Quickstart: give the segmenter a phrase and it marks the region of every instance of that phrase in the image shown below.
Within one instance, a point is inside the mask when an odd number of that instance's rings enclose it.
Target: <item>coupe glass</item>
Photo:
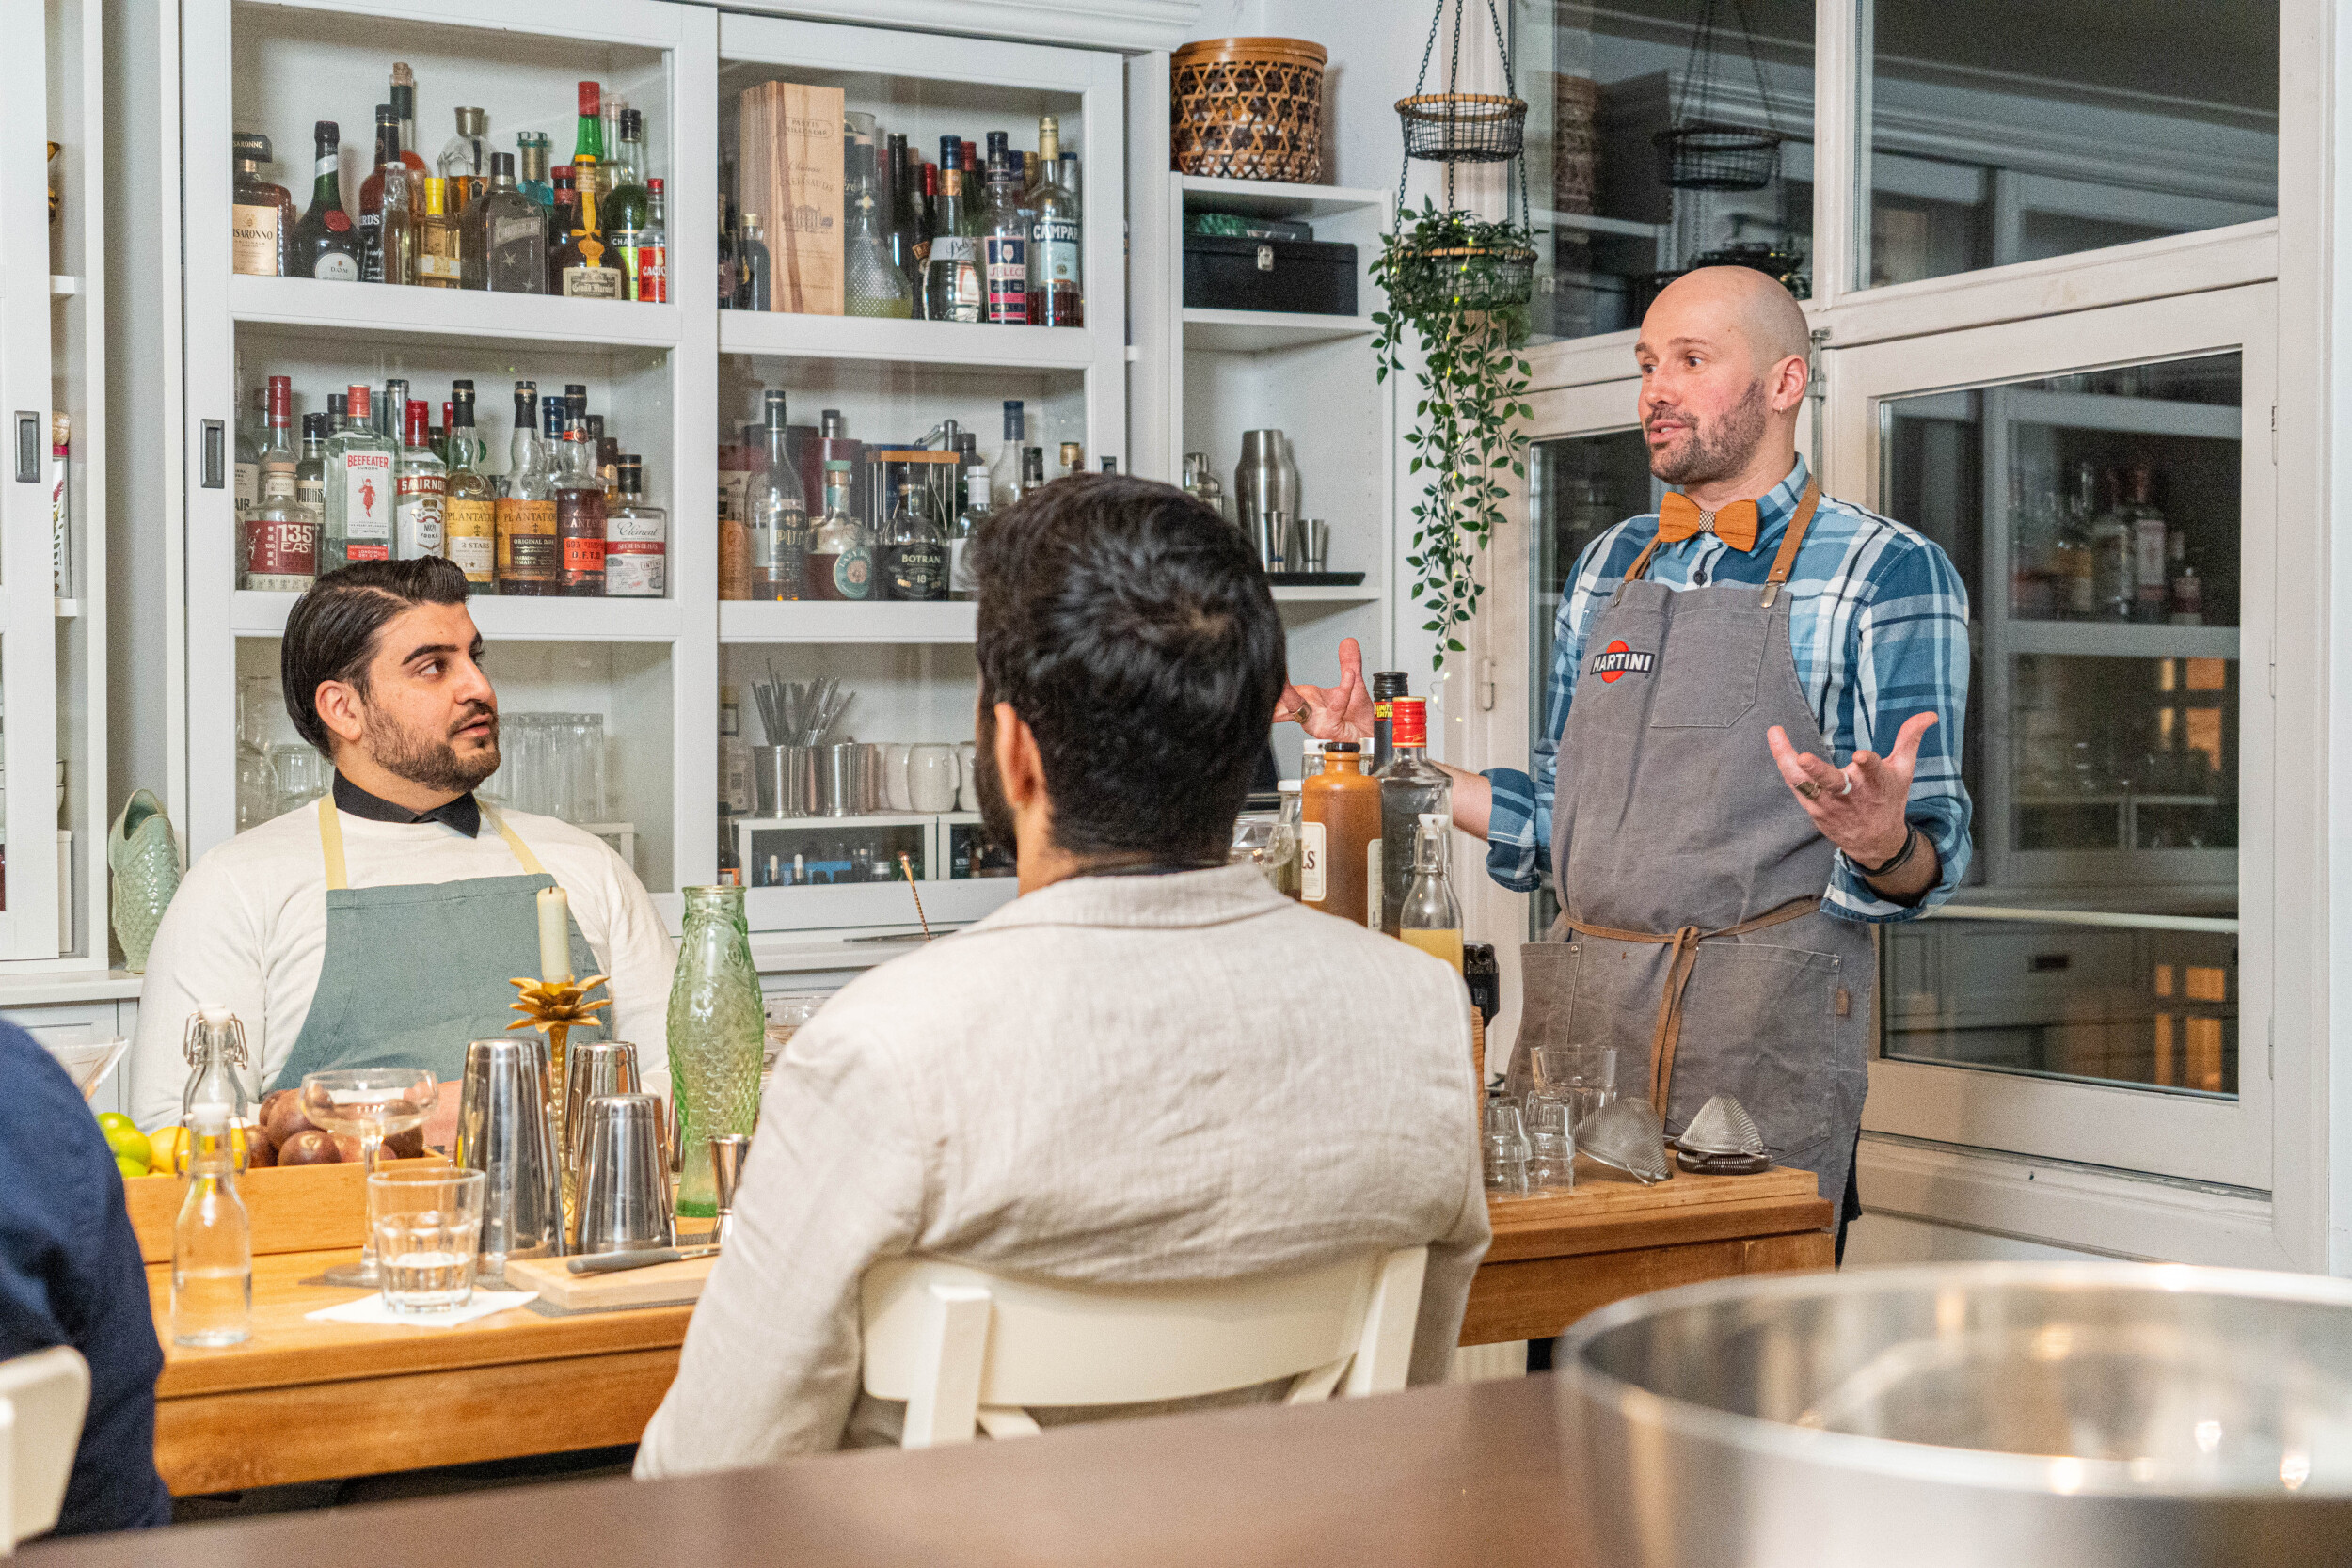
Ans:
[[[358,1138],[367,1172],[375,1173],[384,1139],[421,1126],[435,1104],[438,1089],[431,1072],[419,1069],[381,1067],[314,1072],[304,1076],[299,1096],[302,1112],[314,1125],[333,1135]],[[380,1285],[374,1235],[372,1227],[358,1262],[329,1270],[324,1277],[333,1284]]]

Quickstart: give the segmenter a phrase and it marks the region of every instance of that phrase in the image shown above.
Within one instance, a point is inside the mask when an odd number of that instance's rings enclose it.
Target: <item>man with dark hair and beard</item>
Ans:
[[[501,764],[498,697],[483,667],[484,643],[467,609],[467,580],[451,562],[430,559],[358,562],[322,577],[290,610],[279,651],[285,703],[296,731],[335,765],[330,793],[213,848],[195,864],[167,910],[146,969],[134,1056],[135,1114],[145,1127],[177,1120],[186,1070],[180,1048],[186,1018],[200,1004],[223,1005],[242,1019],[258,1084],[292,1087],[311,1070],[380,1066],[421,1067],[453,1086],[469,1040],[501,1036],[514,1020],[511,977],[542,974],[538,890],[560,885],[568,896],[573,973],[611,975],[614,1037],[651,1043],[646,1067],[659,1070],[675,949],[641,881],[604,841],[557,819],[490,808],[473,792]],[[437,1123],[454,1120],[454,1088],[441,1096]]]
[[[1751,1115],[1773,1161],[1815,1172],[1822,1196],[1840,1203],[1837,1238],[1860,1210],[1853,1175],[1875,994],[1874,924],[1917,918],[1958,888],[1969,861],[1970,803],[1960,774],[1970,659],[1965,589],[1944,550],[1911,529],[1822,495],[1794,444],[1808,381],[1806,318],[1783,286],[1745,267],[1707,267],[1675,280],[1647,310],[1637,345],[1639,415],[1655,477],[1673,486],[1660,510],[1607,529],[1578,559],[1559,610],[1546,714],[1530,769],[1456,775],[1455,823],[1488,841],[1487,872],[1506,888],[1535,890],[1549,873],[1563,912],[1549,940],[1521,950],[1526,1003],[1508,1070],[1522,1085],[1534,1048],[1568,1042],[1617,1048],[1617,1090],[1650,1099],[1673,1136],[1712,1095],[1732,1094]],[[1277,710],[1329,739],[1369,736],[1374,719],[1352,643],[1337,688],[1291,687]]]
[[[896,1440],[903,1406],[861,1392],[860,1280],[875,1262],[918,1253],[999,1273],[1076,1283],[1150,1285],[1293,1273],[1386,1249],[1428,1247],[1409,1379],[1443,1379],[1487,1231],[1466,991],[1452,968],[1385,937],[1288,900],[1226,853],[1283,676],[1284,636],[1263,573],[1234,530],[1180,490],[1126,477],[1082,476],[1057,481],[988,520],[977,538],[979,793],[994,835],[1017,848],[1020,896],[984,921],[857,978],[792,1037],[768,1092],[727,1242],[693,1315],[676,1380],[642,1438],[641,1478],[764,1464],[795,1452]],[[1031,1410],[1041,1425],[1140,1410]],[[1209,1397],[1210,1404],[1280,1398],[1279,1383]]]

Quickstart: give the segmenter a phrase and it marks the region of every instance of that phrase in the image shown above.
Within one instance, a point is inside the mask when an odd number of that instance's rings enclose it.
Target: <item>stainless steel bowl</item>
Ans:
[[[2342,1560],[2352,1553],[2352,1281],[2254,1272],[2120,1263],[1952,1265],[1724,1280],[1641,1296],[1594,1312],[1568,1331],[1558,1360],[1566,1448],[1594,1563],[1683,1568],[1691,1563],[1804,1568],[2064,1563],[2068,1568]]]

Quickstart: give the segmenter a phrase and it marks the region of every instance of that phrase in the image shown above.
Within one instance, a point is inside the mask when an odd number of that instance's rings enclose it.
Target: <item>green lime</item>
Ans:
[[[112,1112],[102,1114],[98,1119],[107,1144],[119,1159],[135,1161],[143,1172],[152,1163],[152,1150],[149,1139],[130,1117]]]
[[[144,1178],[151,1174],[149,1167],[145,1163],[128,1155],[119,1154],[115,1158],[118,1168],[125,1178]]]

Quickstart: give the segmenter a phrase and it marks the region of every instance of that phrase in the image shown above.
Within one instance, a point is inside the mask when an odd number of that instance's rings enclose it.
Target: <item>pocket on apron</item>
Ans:
[[[1818,1146],[1844,1121],[1846,1041],[1855,1021],[1836,1010],[1845,968],[1839,957],[1798,948],[1727,942],[1703,943],[1686,990],[1666,1121],[1669,1136],[1677,1135],[1708,1099],[1720,1092],[1733,1095],[1753,1118],[1775,1162]]]
[[[1693,608],[1677,613],[1673,627],[1686,648],[1703,644],[1718,653],[1708,661],[1686,655],[1661,659],[1650,707],[1652,729],[1719,729],[1731,727],[1756,704],[1767,637],[1776,625],[1773,617],[1756,613],[1751,608]]]
[[[1532,1082],[1533,1051],[1540,1045],[1571,1043],[1576,983],[1581,954],[1581,942],[1523,943],[1520,949],[1521,1017],[1505,1079],[1515,1092],[1524,1092]]]

